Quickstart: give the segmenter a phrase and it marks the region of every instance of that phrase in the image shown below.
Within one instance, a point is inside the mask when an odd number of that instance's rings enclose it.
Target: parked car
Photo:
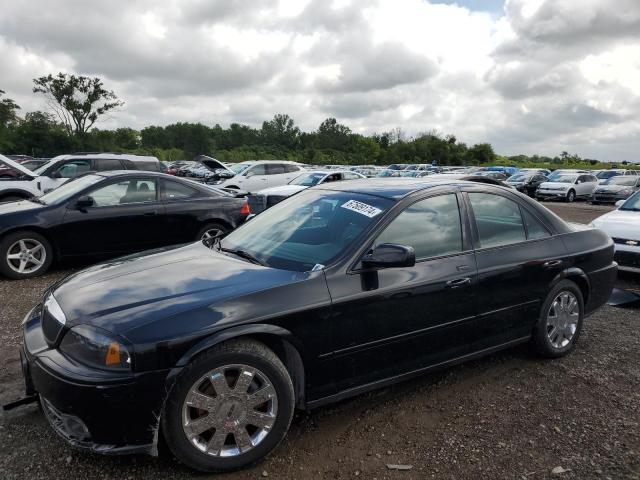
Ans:
[[[548,181],[541,183],[536,192],[536,198],[539,200],[548,200],[552,199],[561,200],[572,202],[577,198],[590,198],[598,183],[597,178],[589,174],[581,174],[569,173],[567,174],[558,175],[553,178],[549,177]]]
[[[524,174],[522,173],[531,174],[541,174],[547,177],[551,174],[551,171],[547,169],[539,168],[522,168],[517,171],[514,175],[517,174]]]
[[[479,171],[472,174],[471,175],[491,178],[496,180],[505,181],[509,176],[508,174],[501,171],[492,171],[486,170],[484,171]]]
[[[535,197],[535,193],[540,185],[549,180],[544,175],[537,173],[517,173],[507,179],[506,183],[519,191],[528,195],[531,197]]]
[[[28,392],[37,392],[51,426],[70,443],[101,453],[154,452],[160,436],[176,457],[192,468],[204,471],[233,470],[260,460],[280,443],[287,431],[295,408],[312,408],[528,341],[541,356],[554,358],[568,354],[576,344],[585,318],[608,300],[617,272],[611,239],[599,229],[569,225],[532,200],[505,188],[453,180],[372,179],[355,182],[337,182],[311,188],[273,207],[218,241],[197,243],[128,257],[92,267],[55,284],[23,321],[24,340],[21,355]]]
[[[8,179],[0,179],[0,202],[14,201],[34,197],[38,197],[58,187],[70,179],[91,171],[134,170],[160,171],[160,163],[157,158],[125,154],[99,153],[79,153],[68,155],[63,155],[53,158],[40,167],[33,171],[0,154],[0,163],[13,169],[20,173],[19,177]]]
[[[633,176],[637,176],[638,174],[637,170],[619,169],[610,169],[608,170],[602,170],[596,174],[596,176],[601,184],[606,181],[614,177],[619,176],[625,176],[629,175]]]
[[[36,159],[31,157],[23,156],[8,156],[6,157],[21,165],[25,168],[30,170],[34,170],[40,167],[46,163],[50,159]],[[5,179],[11,179],[18,178],[22,176],[22,172],[13,168],[6,164],[0,164],[0,180]],[[12,157],[20,157],[18,158],[10,158]]]
[[[547,176],[549,180],[552,180],[561,175],[570,174],[592,174],[593,176],[593,173],[587,170],[575,169],[558,169],[553,171],[548,175]]]
[[[106,258],[222,234],[232,230],[242,223],[248,214],[248,207],[244,199],[237,198],[220,190],[163,174],[115,171],[90,173],[75,179],[39,198],[0,204],[0,273],[9,278],[18,279],[31,277],[45,273],[54,260]]]
[[[401,170],[399,169],[383,169],[378,172],[377,177],[383,178],[392,177],[400,177],[401,175]]]
[[[285,199],[306,189],[314,186],[332,182],[350,180],[362,179],[366,177],[354,171],[340,170],[317,170],[303,173],[291,181],[286,185],[264,189],[248,196],[249,209],[251,214],[257,214],[276,204]]]
[[[626,200],[621,200],[616,203],[618,208],[595,219],[592,223],[593,226],[602,230],[610,236],[615,244],[615,260],[618,264],[620,270],[630,271],[636,273],[640,273],[640,192],[637,192]]]
[[[614,176],[600,183],[593,192],[591,199],[591,204],[606,203],[614,203],[620,200],[624,200],[633,195],[636,191],[640,190],[640,176],[634,175],[620,175],[618,176]]]
[[[285,185],[305,170],[303,165],[292,161],[268,160],[249,161],[236,164],[230,169],[220,162],[210,157],[201,157],[201,162],[208,167],[211,171],[216,172],[217,180],[215,176],[208,182],[220,187],[251,192],[255,192],[266,188]],[[222,176],[221,173],[225,171],[228,172],[230,176]]]

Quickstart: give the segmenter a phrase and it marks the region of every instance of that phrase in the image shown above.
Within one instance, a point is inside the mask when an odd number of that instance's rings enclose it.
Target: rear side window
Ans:
[[[526,240],[525,229],[518,204],[513,201],[499,195],[483,193],[468,193],[469,198],[473,211],[478,231],[479,239],[481,248],[488,248],[518,243]]]
[[[96,159],[95,161],[97,164],[97,171],[108,171],[119,170],[123,168],[120,161],[116,159]]]
[[[285,173],[292,173],[299,172],[300,170],[300,168],[295,165],[288,164],[284,164],[283,167],[284,167]]]
[[[200,192],[194,188],[181,184],[177,182],[169,181],[164,181],[164,198],[167,200],[177,200],[181,199],[194,198],[199,196]]]
[[[527,238],[531,240],[545,238],[550,236],[550,232],[531,214],[526,210],[522,207],[522,215],[526,226],[527,232]]]
[[[285,166],[282,164],[267,164],[266,167],[267,175],[285,174]]]
[[[456,195],[448,194],[429,198],[415,203],[408,207],[391,222],[376,240],[375,246],[385,243],[392,243],[411,246],[415,249],[416,259],[422,259],[455,253],[462,251],[462,235],[459,209]]]
[[[133,162],[137,168],[139,170],[146,171],[161,172],[160,166],[159,162],[151,161],[150,161],[133,160]]]

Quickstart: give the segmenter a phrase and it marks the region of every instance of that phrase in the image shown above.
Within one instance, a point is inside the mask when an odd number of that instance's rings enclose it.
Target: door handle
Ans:
[[[543,267],[548,269],[560,266],[563,263],[562,260],[551,260],[553,261],[548,261],[543,264]]]
[[[158,212],[156,211],[150,211],[152,212],[147,212],[142,215],[144,216],[153,216],[157,215]]]
[[[462,278],[448,281],[446,283],[447,288],[458,288],[467,285],[471,283],[471,278],[469,277],[464,277],[466,278]]]

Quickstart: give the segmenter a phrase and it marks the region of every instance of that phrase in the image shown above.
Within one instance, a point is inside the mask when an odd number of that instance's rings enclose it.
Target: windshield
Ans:
[[[228,168],[236,174],[239,174],[243,172],[251,166],[251,164],[245,163],[240,163],[234,165]]]
[[[621,175],[621,172],[616,171],[612,171],[608,170],[610,171],[602,171],[600,172],[595,176],[599,179],[607,179],[611,178],[615,176]]]
[[[260,214],[231,233],[220,242],[220,247],[225,250],[242,251],[251,255],[264,265],[274,268],[297,271],[309,271],[320,266],[327,266],[360,237],[363,231],[379,219],[383,212],[393,205],[392,201],[384,198],[348,192],[331,191],[310,189],[281,202]]]
[[[514,175],[507,180],[507,182],[522,182],[526,181],[527,177],[528,176],[524,175],[517,174],[515,175]]]
[[[32,171],[37,175],[41,175],[48,166],[51,165],[52,161],[53,160],[48,160],[38,168]]]
[[[633,186],[636,184],[637,178],[634,176],[619,176],[621,175],[610,178],[602,183],[605,185],[614,185]]]
[[[388,169],[386,170],[380,171],[377,176],[380,177],[387,177],[398,176],[398,173],[392,170]]]
[[[577,175],[571,175],[562,174],[558,175],[553,178],[549,178],[548,182],[555,183],[574,183],[577,178]]]
[[[620,210],[635,211],[640,211],[640,192],[637,192],[626,200],[624,204],[618,209]]]
[[[91,175],[82,176],[67,182],[54,190],[38,198],[41,203],[48,204],[52,204],[64,201],[87,187],[105,179],[102,176],[89,174]]]
[[[293,179],[289,184],[293,185],[308,186],[308,187],[317,185],[325,176],[325,173],[321,173],[315,172],[317,173],[303,174]]]

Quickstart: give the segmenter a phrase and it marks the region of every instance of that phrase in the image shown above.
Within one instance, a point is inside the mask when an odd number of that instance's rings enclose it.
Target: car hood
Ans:
[[[196,160],[200,161],[206,168],[212,171],[223,169],[235,175],[235,173],[222,163],[216,159],[204,155],[200,155]]]
[[[24,200],[20,201],[14,201],[10,202],[0,203],[0,221],[2,220],[3,216],[18,213],[29,211],[33,211],[45,208],[45,206],[32,202],[28,200]]]
[[[596,189],[596,191],[601,192],[617,192],[628,189],[633,189],[633,186],[617,185],[604,185],[600,184]]]
[[[553,190],[554,189],[567,188],[572,186],[573,184],[572,183],[560,182],[544,182],[540,184],[539,188],[544,189],[549,189]]]
[[[10,168],[17,170],[24,174],[34,177],[37,175],[32,171],[24,167],[20,164],[0,154],[0,164],[4,164]]]
[[[235,318],[244,312],[241,300],[250,294],[302,281],[321,272],[295,272],[264,267],[211,250],[199,241],[192,244],[155,250],[120,258],[91,267],[70,276],[55,285],[50,290],[64,311],[68,325],[89,324],[126,336],[129,332],[149,323],[169,319],[169,324],[178,322],[183,327],[163,327],[165,333],[172,328],[184,328],[188,331],[198,331],[198,322],[202,321],[206,326]],[[188,326],[178,320],[180,314],[190,310],[200,311],[201,318],[192,315]]]
[[[640,212],[632,211],[616,210],[605,214],[592,221],[593,225],[604,231],[612,237],[635,239],[640,239]]]
[[[298,185],[282,185],[284,186],[273,187],[264,189],[257,192],[258,195],[271,195],[286,196],[290,196],[303,190],[304,190],[310,187]]]

